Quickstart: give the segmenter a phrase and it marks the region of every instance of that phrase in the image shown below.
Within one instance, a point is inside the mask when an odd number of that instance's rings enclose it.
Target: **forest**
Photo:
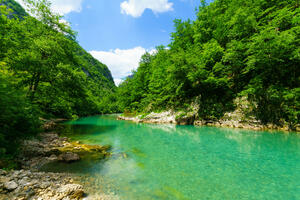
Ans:
[[[167,46],[158,46],[154,54],[145,53],[142,58],[138,69],[119,86],[118,90],[121,109],[129,113],[140,113],[159,112],[165,110],[187,110],[194,101],[199,105],[198,118],[203,119],[217,120],[227,112],[235,109],[234,99],[239,98],[245,98],[252,104],[251,114],[264,123],[270,123],[279,124],[285,121],[292,127],[299,123],[300,113],[300,14],[299,1],[289,0],[217,0],[209,4],[203,0],[197,12],[197,18],[194,22],[190,20],[184,21],[177,18],[174,22],[175,30],[171,35],[171,43]]]
[[[171,35],[171,43],[167,46],[158,46],[154,54],[146,53],[140,60],[139,68],[118,87],[114,84],[112,76],[107,66],[96,60],[80,46],[76,40],[76,33],[66,24],[61,21],[62,17],[51,12],[49,2],[45,0],[25,0],[29,10],[25,10],[13,0],[0,0],[0,143],[0,157],[9,159],[17,153],[18,142],[25,137],[33,136],[40,131],[42,120],[55,118],[74,119],[83,116],[120,112],[131,113],[147,113],[168,110],[188,110],[193,102],[199,105],[197,118],[217,120],[226,112],[235,110],[234,99],[245,98],[252,104],[251,114],[264,123],[280,124],[284,121],[292,127],[300,123],[300,15],[299,0],[216,0],[209,4],[202,0],[197,12],[196,20],[174,20],[174,31]]]
[[[26,3],[29,9],[29,14],[17,3],[12,0],[0,0],[0,120],[0,158],[5,157],[9,157],[17,153],[17,145],[20,139],[35,135],[39,130],[41,123],[41,119],[61,118],[72,119],[82,116],[116,112],[114,107],[106,102],[111,102],[116,88],[109,70],[106,66],[95,59],[80,46],[76,40],[76,33],[67,25],[60,21],[62,17],[51,12],[49,2],[44,0],[34,1],[28,0]]]

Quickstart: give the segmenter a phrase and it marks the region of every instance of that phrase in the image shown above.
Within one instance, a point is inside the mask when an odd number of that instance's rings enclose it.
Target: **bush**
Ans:
[[[1,73],[0,76],[0,133],[0,158],[6,157],[9,155],[16,155],[18,148],[18,143],[21,139],[35,135],[38,131],[40,126],[37,109],[28,102],[24,92],[17,89],[15,87],[11,82],[14,82]]]

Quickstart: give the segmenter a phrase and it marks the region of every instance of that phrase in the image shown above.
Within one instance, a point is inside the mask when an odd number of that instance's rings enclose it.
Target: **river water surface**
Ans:
[[[70,172],[81,176],[82,180],[90,193],[97,192],[112,193],[125,200],[170,199],[170,200],[183,199],[197,200],[206,199],[216,200],[249,199],[261,200],[270,199],[295,200],[300,199],[300,135],[295,133],[268,132],[221,128],[185,126],[140,124],[124,121],[117,121],[115,115],[109,116],[99,116],[84,118],[66,123],[66,134],[74,140],[78,140],[90,144],[112,145],[113,156],[105,160],[94,161],[84,159],[80,162],[67,165],[58,163],[47,168],[51,171]]]

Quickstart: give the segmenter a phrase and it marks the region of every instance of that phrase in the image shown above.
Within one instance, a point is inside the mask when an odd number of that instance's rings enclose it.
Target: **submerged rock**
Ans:
[[[110,146],[106,145],[106,146],[95,145],[81,144],[78,142],[74,142],[70,143],[66,143],[64,146],[64,147],[59,148],[59,151],[64,152],[73,152],[77,153],[90,152],[105,152],[110,149]]]
[[[80,160],[80,158],[78,154],[70,152],[65,152],[58,156],[58,160],[60,161],[69,162],[67,163],[76,161]]]
[[[48,156],[48,160],[51,161],[57,161],[58,159],[58,157],[54,154],[52,154],[49,158]]]

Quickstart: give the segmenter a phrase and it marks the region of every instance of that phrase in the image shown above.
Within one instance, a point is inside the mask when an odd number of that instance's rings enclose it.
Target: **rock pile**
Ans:
[[[61,200],[82,199],[84,194],[83,186],[73,183],[73,179],[69,177],[65,174],[52,173],[38,172],[32,172],[28,170],[8,171],[0,170],[0,199],[6,200],[24,200],[28,199],[37,200]]]
[[[110,155],[110,153],[106,151],[111,147],[107,146],[91,145],[84,144],[80,144],[80,142],[70,142],[68,138],[64,137],[59,137],[57,133],[53,132],[46,132],[39,135],[38,139],[31,140],[27,140],[23,142],[20,155],[18,161],[23,169],[37,170],[47,163],[60,161],[68,163],[77,161],[81,159],[81,156],[88,154],[93,154],[94,158],[102,159]]]

